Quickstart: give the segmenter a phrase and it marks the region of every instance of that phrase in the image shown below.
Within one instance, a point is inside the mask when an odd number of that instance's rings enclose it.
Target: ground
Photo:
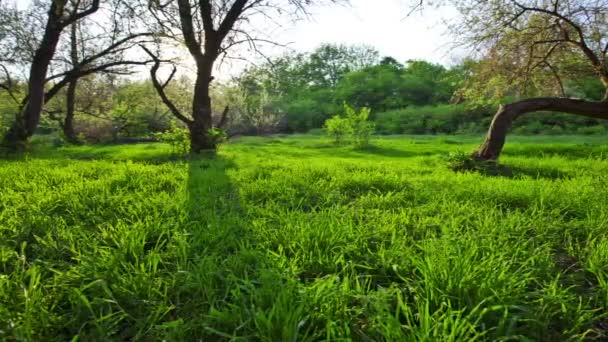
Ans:
[[[341,340],[444,341],[513,339],[554,341],[607,339],[608,325],[608,148],[603,137],[510,137],[499,169],[492,172],[455,172],[446,167],[445,153],[472,150],[482,137],[377,137],[367,149],[357,150],[347,146],[337,147],[323,137],[298,136],[268,138],[244,138],[221,147],[217,155],[188,159],[173,157],[169,146],[154,144],[90,147],[38,148],[28,155],[0,162],[0,339],[44,341],[61,340],[225,340],[280,341]]]

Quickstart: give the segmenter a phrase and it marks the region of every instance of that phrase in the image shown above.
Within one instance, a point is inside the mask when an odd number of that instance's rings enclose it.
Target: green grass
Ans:
[[[390,137],[376,140],[365,150],[334,146],[322,137],[297,136],[282,138],[244,138],[222,147],[217,156],[183,161],[170,155],[170,147],[158,144],[41,149],[26,156],[0,161],[0,339],[32,341],[75,340],[188,340],[293,341],[338,340],[445,341],[502,340],[554,341],[608,339],[608,148],[602,137],[510,137],[498,175],[449,171],[442,156],[451,151],[471,151],[481,137]]]

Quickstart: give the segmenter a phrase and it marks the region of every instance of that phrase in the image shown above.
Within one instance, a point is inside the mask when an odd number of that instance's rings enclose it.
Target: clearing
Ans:
[[[169,145],[155,144],[41,149],[23,158],[0,161],[0,309],[0,338],[24,340],[229,340],[298,341],[317,340],[493,340],[503,338],[552,341],[607,338],[608,324],[608,148],[603,137],[509,137],[500,169],[495,174],[457,173],[449,170],[443,157],[449,151],[470,151],[481,141],[481,137],[390,137],[373,139],[373,146],[364,150],[335,146],[318,136],[298,136],[279,138],[244,138],[221,147],[217,157],[186,160],[172,157]]]

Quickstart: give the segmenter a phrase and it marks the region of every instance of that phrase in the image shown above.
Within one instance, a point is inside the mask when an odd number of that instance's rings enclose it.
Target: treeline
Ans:
[[[323,127],[327,119],[342,112],[345,104],[358,108],[369,107],[378,134],[471,134],[484,132],[489,125],[498,103],[510,94],[494,100],[482,91],[474,93],[476,77],[481,67],[481,62],[467,61],[448,68],[422,60],[412,60],[402,63],[391,57],[381,58],[378,52],[369,46],[353,46],[326,44],[311,52],[287,54],[247,69],[230,81],[214,82],[211,87],[214,121],[219,122],[226,106],[228,110],[226,129],[229,135],[258,135],[263,134],[305,132]],[[78,84],[75,108],[74,130],[80,142],[101,143],[147,137],[183,124],[172,115],[157,93],[151,81],[147,79],[122,78],[111,74],[97,74],[81,78]],[[514,123],[514,132],[520,134],[604,134],[608,128],[607,121],[568,115],[536,113],[523,117]],[[43,134],[61,132],[67,99],[64,89],[46,105],[37,133]],[[191,79],[183,76],[168,84],[165,91],[179,109],[186,112],[191,104],[194,88]],[[16,101],[6,92],[0,92],[0,110],[1,128],[6,129],[17,113]],[[567,83],[569,88],[582,97],[595,97],[598,88],[592,80],[585,82],[578,80]],[[13,88],[12,97],[25,96],[25,84],[19,84]]]

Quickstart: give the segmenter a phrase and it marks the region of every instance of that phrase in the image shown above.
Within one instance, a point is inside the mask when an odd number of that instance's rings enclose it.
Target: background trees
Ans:
[[[312,3],[246,0],[217,2],[198,0],[185,1],[101,0],[98,5],[93,0],[35,1],[29,8],[17,8],[6,2],[0,5],[0,106],[0,129],[7,132],[3,143],[14,148],[22,145],[41,123],[38,133],[48,133],[58,129],[66,142],[97,142],[148,136],[167,129],[174,122],[189,130],[193,152],[214,148],[215,142],[209,132],[221,123],[229,135],[303,132],[322,127],[327,118],[343,113],[345,103],[359,108],[368,107],[379,134],[404,134],[479,133],[491,124],[491,113],[502,103],[529,98],[543,98],[531,105],[503,107],[477,157],[490,159],[499,157],[507,127],[513,125],[516,132],[525,134],[598,133],[606,131],[604,102],[600,102],[606,95],[606,37],[605,4],[601,2],[554,2],[541,4],[500,1],[479,5],[474,1],[453,2],[463,15],[455,30],[480,53],[449,67],[420,60],[398,61],[391,57],[380,57],[379,52],[366,45],[323,44],[313,51],[303,52],[292,51],[276,57],[261,58],[231,79],[214,80],[218,62],[242,58],[252,60],[264,50],[262,45],[276,44],[255,27],[256,18],[274,14],[287,16],[303,14]],[[32,110],[30,88],[40,77],[39,63],[33,62],[43,45],[44,29],[51,19],[50,9],[62,4],[63,14],[55,19],[63,28],[51,36],[57,41],[42,82],[42,103],[37,114]],[[523,112],[543,110],[570,112],[580,116],[532,114],[514,121]],[[152,64],[152,80],[142,80],[137,66]],[[572,97],[599,103],[588,105],[579,100],[553,102],[546,97]],[[37,76],[30,78],[35,63]],[[179,61],[185,55],[188,62]]]

